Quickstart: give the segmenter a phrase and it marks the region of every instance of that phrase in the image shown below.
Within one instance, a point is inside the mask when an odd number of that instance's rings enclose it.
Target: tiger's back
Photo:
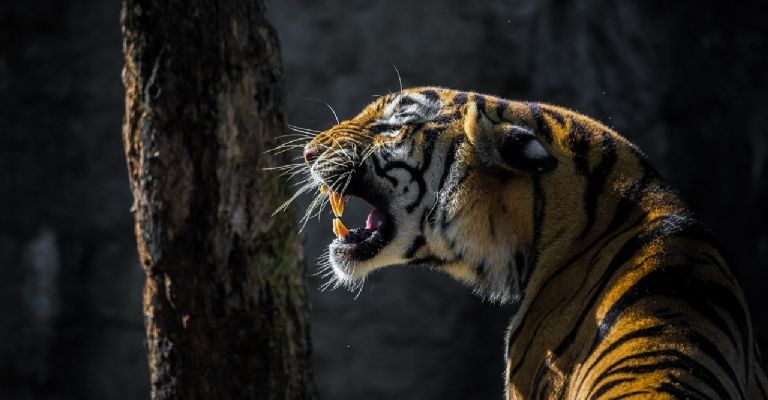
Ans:
[[[571,152],[569,178],[574,181],[582,207],[576,212],[559,209],[561,205],[546,206],[548,202],[579,204],[575,199],[562,200],[562,191],[547,188],[564,186],[564,181],[548,184],[547,179],[558,180],[555,176],[541,176],[536,199],[544,210],[538,227],[541,243],[552,243],[540,249],[541,262],[553,265],[534,272],[522,299],[521,310],[513,320],[508,335],[507,370],[508,398],[765,398],[765,376],[757,355],[749,316],[741,288],[708,233],[691,216],[686,207],[635,147],[603,125],[568,110],[544,105],[514,105],[529,109],[536,129],[551,134],[552,142]],[[578,228],[565,233],[557,229],[562,222]]]

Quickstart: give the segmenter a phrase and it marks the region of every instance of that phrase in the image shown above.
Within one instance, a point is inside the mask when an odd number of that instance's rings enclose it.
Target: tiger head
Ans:
[[[356,116],[318,134],[304,146],[304,158],[310,174],[309,184],[323,192],[316,200],[329,198],[336,217],[342,216],[344,200],[350,196],[360,198],[373,206],[368,218],[355,228],[347,229],[338,217],[334,222],[335,240],[329,245],[329,266],[337,282],[351,287],[375,270],[390,265],[426,265],[446,272],[474,288],[477,293],[494,301],[505,302],[515,300],[530,273],[528,269],[537,253],[534,249],[540,239],[535,220],[543,212],[536,198],[541,177],[555,175],[568,187],[567,174],[557,174],[563,154],[552,141],[551,133],[538,127],[544,113],[538,104],[510,102],[499,98],[472,93],[430,87],[405,90],[380,97]]]

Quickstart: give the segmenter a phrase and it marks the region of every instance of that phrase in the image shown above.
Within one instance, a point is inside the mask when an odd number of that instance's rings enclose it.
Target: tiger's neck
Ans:
[[[538,260],[540,268],[551,260],[556,260],[549,274],[538,274],[534,272],[525,290],[518,310],[510,324],[507,339],[507,381],[514,384],[522,390],[547,387],[548,392],[554,393],[563,389],[576,365],[581,362],[578,352],[590,346],[590,341],[597,334],[598,324],[592,323],[588,326],[580,325],[581,321],[596,321],[601,291],[609,289],[613,276],[623,274],[622,267],[610,261],[621,257],[622,246],[603,240],[592,248],[573,254],[567,259],[543,252]],[[624,226],[618,237],[626,238],[640,232],[642,227]],[[519,398],[540,398],[531,393],[524,392]]]

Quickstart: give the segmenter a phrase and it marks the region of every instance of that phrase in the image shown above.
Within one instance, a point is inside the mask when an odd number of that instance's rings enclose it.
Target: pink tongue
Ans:
[[[378,211],[376,209],[372,209],[367,218],[366,222],[366,226],[365,228],[369,230],[377,230],[379,225],[380,220],[380,216]]]

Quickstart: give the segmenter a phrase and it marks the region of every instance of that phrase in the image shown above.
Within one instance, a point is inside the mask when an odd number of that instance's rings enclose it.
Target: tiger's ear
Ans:
[[[555,168],[559,161],[548,152],[538,137],[528,128],[507,122],[494,123],[477,106],[475,102],[469,102],[466,109],[464,123],[464,130],[470,142],[474,146],[480,161],[486,167],[527,172],[546,172]]]

